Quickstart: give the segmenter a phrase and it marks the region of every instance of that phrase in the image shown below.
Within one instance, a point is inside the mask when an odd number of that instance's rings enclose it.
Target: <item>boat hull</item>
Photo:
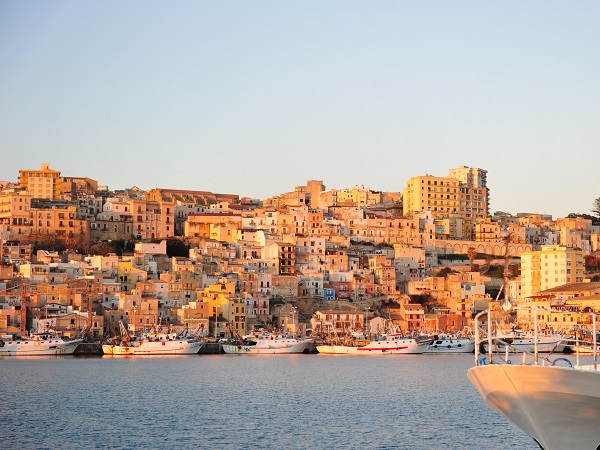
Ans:
[[[45,340],[18,340],[7,342],[0,348],[0,356],[55,356],[72,355],[79,344],[82,340],[78,340],[64,341],[58,338],[52,338]]]
[[[475,348],[475,344],[474,340],[468,339],[458,338],[460,339],[451,339],[437,340],[428,346],[426,353],[441,353],[445,354],[452,353],[473,353]]]
[[[359,348],[361,347],[338,345],[317,345],[316,348],[319,354],[359,354]]]
[[[116,345],[108,344],[103,344],[102,346],[103,354],[107,355],[108,354],[113,354],[113,350],[115,346]]]
[[[176,340],[172,341],[142,342],[141,344],[125,345],[103,345],[103,350],[104,354],[118,356],[158,355],[174,355],[197,354],[203,342],[198,341]]]
[[[573,450],[598,448],[600,439],[600,373],[592,370],[578,370],[570,368],[554,366],[538,366],[499,364],[475,366],[468,371],[469,379],[489,405],[507,418],[535,440],[546,450],[564,449],[568,448]]]
[[[259,341],[256,345],[230,344],[222,344],[223,351],[227,354],[294,354],[303,353],[312,342],[311,340],[301,340],[303,341],[273,342],[263,342]]]
[[[507,340],[509,353],[513,353],[526,352],[533,353],[535,349],[535,340],[532,338],[527,338],[523,339],[513,339]],[[561,339],[543,340],[543,339],[538,342],[537,349],[538,353],[550,353],[555,351]],[[506,344],[495,340],[492,344],[493,352],[506,352]],[[487,351],[488,344],[487,340],[482,340],[485,351]]]
[[[378,340],[372,340],[366,345],[358,348],[358,354],[386,354],[390,355],[395,354],[421,354],[426,351],[431,340],[423,341],[418,341],[411,337],[404,336],[400,334],[389,334],[381,336]]]

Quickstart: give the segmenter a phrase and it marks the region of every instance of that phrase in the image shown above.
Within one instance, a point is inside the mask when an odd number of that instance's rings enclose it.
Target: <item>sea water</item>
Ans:
[[[0,358],[0,379],[2,394],[0,401],[0,448],[7,449],[285,449],[538,449],[533,441],[503,417],[488,407],[467,379],[466,372],[474,363],[472,355],[198,355],[163,357],[108,357]]]

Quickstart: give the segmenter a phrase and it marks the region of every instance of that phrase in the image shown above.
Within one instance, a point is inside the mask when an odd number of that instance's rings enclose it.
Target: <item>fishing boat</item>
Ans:
[[[37,333],[25,338],[16,338],[16,339],[5,337],[0,341],[0,356],[50,356],[69,355],[73,354],[78,345],[82,342],[82,339],[75,339],[71,340],[48,333]]]
[[[361,339],[354,339],[350,340],[335,342],[326,342],[315,346],[319,354],[358,354],[360,353],[359,349],[369,344],[371,340]]]
[[[449,354],[450,353],[473,353],[475,346],[475,342],[472,338],[464,337],[448,336],[443,335],[434,337],[434,340],[428,346],[426,353],[430,354],[437,353]]]
[[[591,354],[580,359],[578,354],[570,358],[541,355],[537,347],[537,333],[534,333],[534,352],[522,351],[518,354],[507,352],[494,353],[491,333],[483,337],[483,331],[476,327],[475,366],[468,370],[468,378],[490,406],[507,418],[536,441],[540,447],[546,450],[566,449],[577,450],[600,448],[600,375],[597,362],[596,314],[582,313],[591,317],[593,325],[593,338]],[[482,340],[488,342],[487,353],[479,353],[479,344]],[[490,311],[485,311],[477,315],[475,322],[479,323],[483,315],[488,314],[488,324]],[[549,312],[535,308],[537,318],[537,311]]]
[[[422,340],[418,340],[412,337],[408,337],[401,334],[386,334],[379,337],[379,339],[372,340],[367,345],[357,348],[357,352],[360,354],[421,354],[426,351],[431,340],[430,339]]]
[[[117,344],[103,344],[102,347],[104,355],[124,356],[147,355],[171,355],[194,354],[198,353],[203,342],[195,338],[188,338],[180,337],[175,333],[165,333],[159,329],[144,334],[134,339],[131,338],[122,322],[120,322],[120,335],[121,342]]]
[[[316,345],[317,352],[321,354],[359,354],[359,347],[363,347],[370,343],[370,339],[361,333],[360,335],[355,335],[342,337],[335,335],[331,336],[321,344]]]
[[[230,342],[222,344],[223,351],[228,354],[285,354],[302,353],[313,343],[313,339],[305,338],[301,339],[270,334],[263,334],[251,339],[246,339],[236,342]]]
[[[117,345],[103,345],[103,350],[105,354],[114,355],[167,355],[196,354],[200,349],[202,342],[195,339],[179,338],[176,333],[158,333],[150,336],[148,335],[135,340]]]
[[[357,346],[353,346],[334,344],[321,344],[316,346],[317,352],[321,354],[357,354],[359,353],[358,349],[360,348]]]

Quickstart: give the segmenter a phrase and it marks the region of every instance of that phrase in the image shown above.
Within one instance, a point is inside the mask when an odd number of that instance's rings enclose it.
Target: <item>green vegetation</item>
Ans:
[[[175,237],[171,237],[166,239],[167,254],[170,257],[178,256],[181,257],[189,257],[189,253],[190,247],[184,240]]]
[[[410,295],[411,303],[416,303],[422,305],[426,311],[430,310],[435,307],[441,307],[445,306],[443,302],[441,302],[433,296],[429,294],[417,294],[413,295]]]
[[[440,254],[439,256],[438,254],[438,259],[442,260],[455,261],[463,261],[468,260],[468,259],[467,255],[457,254]]]

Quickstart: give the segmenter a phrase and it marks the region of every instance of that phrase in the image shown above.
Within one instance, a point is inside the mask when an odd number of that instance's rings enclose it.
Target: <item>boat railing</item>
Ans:
[[[476,366],[496,363],[494,359],[510,364],[509,353],[512,349],[512,354],[518,353],[522,353],[522,364],[528,364],[528,356],[531,357],[533,365],[546,365],[546,363],[550,363],[554,365],[560,358],[551,361],[549,357],[544,357],[540,358],[540,353],[538,345],[539,341],[538,312],[551,312],[551,309],[543,308],[525,307],[513,306],[512,310],[526,310],[532,312],[534,317],[534,337],[533,335],[534,346],[533,353],[524,349],[519,349],[510,342],[499,336],[494,336],[491,317],[491,313],[500,311],[496,309],[482,311],[475,316],[475,349],[474,353],[475,361]],[[597,370],[598,347],[597,316],[594,312],[580,312],[579,315],[589,317],[592,328],[591,330],[577,326],[572,326],[570,330],[576,330],[575,338],[576,346],[575,351],[577,359],[576,363],[579,367],[579,352],[580,354],[579,342],[584,346],[591,345],[591,353],[593,360],[593,369]],[[592,339],[579,341],[579,336],[577,330],[591,333]],[[487,326],[487,330],[482,329],[479,325],[483,317],[486,317]],[[493,344],[502,344],[504,347],[504,356],[496,349],[500,346]],[[483,342],[487,342],[487,352],[482,352],[480,348]],[[559,342],[566,340],[574,340],[566,334]]]

